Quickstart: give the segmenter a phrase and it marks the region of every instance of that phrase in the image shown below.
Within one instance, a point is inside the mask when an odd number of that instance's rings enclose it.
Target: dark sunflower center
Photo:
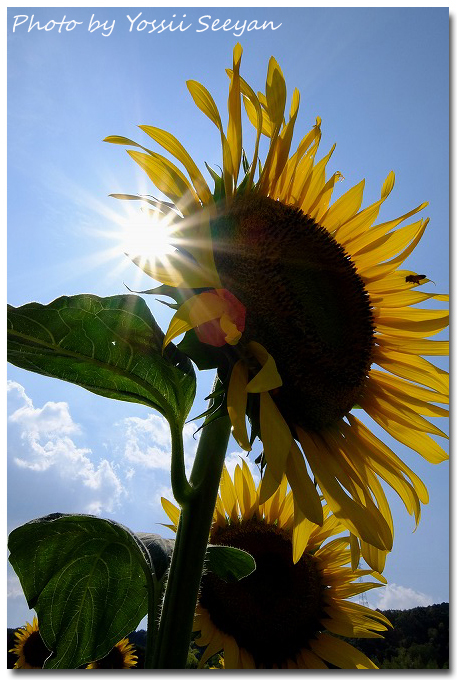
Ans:
[[[42,668],[45,661],[49,655],[50,652],[45,645],[38,631],[33,631],[25,642],[23,648],[23,654],[26,662],[31,666],[38,668]]]
[[[238,525],[228,526],[219,530],[211,539],[211,543],[234,546],[248,551],[256,560],[256,570],[249,576],[235,583],[226,583],[210,572],[202,576],[200,603],[209,613],[213,624],[221,631],[234,637],[239,647],[243,647],[253,655],[257,665],[263,664],[267,668],[293,658],[320,629],[319,621],[323,614],[323,588],[319,572],[312,557],[305,554],[297,564],[293,565],[291,535],[285,531],[259,521],[249,521]]]
[[[335,422],[345,415],[359,399],[371,362],[374,329],[368,294],[350,258],[329,232],[299,210],[262,196],[250,195],[236,200],[228,213],[212,222],[212,231],[216,265],[222,284],[244,304],[247,310],[243,343],[254,340],[262,344],[274,358],[284,385],[273,398],[290,424],[318,430]]]
[[[120,649],[115,646],[106,656],[96,662],[97,669],[124,669],[124,655]]]

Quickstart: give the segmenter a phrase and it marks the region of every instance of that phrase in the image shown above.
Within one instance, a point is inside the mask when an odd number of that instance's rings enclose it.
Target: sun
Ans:
[[[130,259],[138,259],[143,263],[155,261],[165,264],[169,255],[176,251],[173,245],[173,231],[166,216],[162,215],[158,212],[151,211],[147,213],[140,211],[129,215],[127,219],[123,220],[119,234],[119,250],[126,254]]]

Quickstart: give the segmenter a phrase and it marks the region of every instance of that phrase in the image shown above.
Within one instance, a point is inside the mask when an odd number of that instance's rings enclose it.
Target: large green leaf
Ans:
[[[140,539],[147,549],[153,564],[155,576],[157,580],[163,579],[169,566],[175,543],[175,538],[164,538],[157,534],[154,534],[142,532],[136,532],[135,536]]]
[[[148,551],[141,541],[126,528],[112,521],[85,515],[66,515],[54,514],[25,524],[12,532],[9,539],[10,561],[21,582],[29,606],[37,611],[41,635],[46,645],[54,654],[46,660],[45,668],[74,668],[105,656],[117,642],[130,633],[147,613],[147,574],[152,573],[153,568]]]
[[[181,426],[184,422],[192,404],[195,393],[195,374],[190,360],[170,343],[162,356],[163,334],[143,299],[132,294],[105,298],[84,294],[70,297],[61,297],[46,305],[30,303],[17,308],[8,306],[8,361],[22,368],[75,383],[97,394],[112,398],[144,404],[156,409],[169,420],[173,420]]]

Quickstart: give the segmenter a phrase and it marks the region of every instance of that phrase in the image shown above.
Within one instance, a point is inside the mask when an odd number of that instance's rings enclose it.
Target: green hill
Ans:
[[[407,610],[386,610],[382,612],[391,622],[394,627],[385,634],[383,639],[359,639],[349,641],[355,646],[366,654],[382,669],[449,669],[449,603],[442,603],[424,607],[418,607]]]

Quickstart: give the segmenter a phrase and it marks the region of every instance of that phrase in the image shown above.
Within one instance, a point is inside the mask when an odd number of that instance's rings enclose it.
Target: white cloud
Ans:
[[[172,489],[170,485],[163,484],[156,487],[154,496],[150,503],[150,504],[154,506],[161,505],[161,498],[164,497],[175,505],[178,505],[174,498]],[[167,523],[169,520],[167,517]]]
[[[391,609],[397,609],[401,610],[408,609],[420,606],[428,606],[433,604],[433,600],[430,596],[407,587],[393,583],[389,583],[385,588],[381,589],[377,592],[378,600],[375,607],[382,610]]]
[[[40,435],[47,436],[54,435],[57,430],[62,434],[74,434],[79,433],[80,429],[72,420],[69,411],[68,403],[63,402],[48,402],[41,408],[35,409],[32,403],[26,403],[23,407],[16,410],[9,418],[10,422],[16,423],[23,429],[26,436],[39,437]]]
[[[32,401],[27,395],[23,386],[16,382],[8,379],[7,384],[7,391],[9,399],[10,400],[14,399],[15,397],[20,400],[20,402],[28,406],[32,406]]]
[[[16,407],[8,418],[9,430],[9,456],[17,468],[43,474],[46,473],[61,486],[61,490],[68,486],[70,494],[77,491],[74,482],[80,482],[78,504],[80,510],[97,514],[104,510],[111,512],[118,506],[125,491],[112,463],[105,458],[94,464],[91,449],[78,447],[70,436],[80,434],[81,428],[73,420],[67,403],[47,401],[42,408],[35,408],[32,402],[21,385],[9,381],[8,388]],[[81,502],[86,503],[81,508]],[[42,478],[39,483],[43,485]]]
[[[117,424],[119,428],[122,428],[120,436],[124,441],[123,448],[125,459],[135,466],[139,466],[149,469],[170,470],[171,456],[171,439],[169,425],[165,418],[156,414],[149,414],[146,418],[134,417],[125,418]],[[198,427],[193,423],[188,423],[184,426],[183,433],[186,469],[189,474],[194,457],[199,435],[194,435]]]
[[[18,577],[13,571],[12,573],[8,573],[7,582],[7,598],[11,599],[22,598],[24,597],[23,591]]]
[[[146,418],[132,417],[124,419],[117,424],[121,431],[120,437],[125,458],[133,467],[137,466],[152,470],[162,470],[169,473],[171,461],[171,440],[169,426],[165,418],[156,414],[149,414]],[[187,474],[190,474],[201,431],[196,431],[199,429],[197,424],[192,422],[185,425],[183,431],[185,465]],[[241,465],[242,459],[246,462],[252,473],[256,484],[260,481],[259,468],[253,463],[255,456],[249,456],[239,450],[227,453],[224,463],[232,477],[237,464]],[[161,497],[156,494],[156,499]],[[130,472],[131,477],[134,472]]]

